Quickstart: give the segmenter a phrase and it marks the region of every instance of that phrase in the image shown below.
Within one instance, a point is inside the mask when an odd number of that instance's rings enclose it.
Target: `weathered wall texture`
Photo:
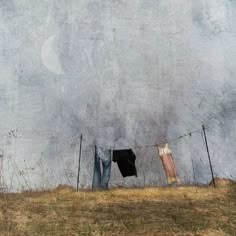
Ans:
[[[81,186],[90,186],[93,166],[93,143],[96,142],[105,147],[121,148],[142,144],[152,144],[176,137],[189,131],[199,129],[204,122],[209,128],[207,134],[215,175],[236,178],[236,0],[102,0],[0,0],[0,148],[3,155],[0,159],[2,187],[6,186],[13,189],[51,187],[61,183],[76,185],[76,175],[80,132],[90,143],[84,143],[81,171]],[[171,144],[182,181],[192,181],[192,163],[195,169],[195,181],[202,183],[210,180],[206,151],[201,132]],[[157,157],[157,148],[145,150],[136,150],[139,178],[122,179],[117,167],[113,165],[111,185],[138,185],[163,183],[163,172],[160,161]]]

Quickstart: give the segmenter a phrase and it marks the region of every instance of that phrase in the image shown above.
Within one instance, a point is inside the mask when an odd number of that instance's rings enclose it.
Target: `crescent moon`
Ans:
[[[51,72],[60,75],[60,74],[64,74],[64,72],[61,66],[61,64],[58,55],[56,51],[56,42],[55,44],[56,39],[56,35],[52,35],[54,36],[50,36],[43,44],[41,50],[41,58],[43,65]]]

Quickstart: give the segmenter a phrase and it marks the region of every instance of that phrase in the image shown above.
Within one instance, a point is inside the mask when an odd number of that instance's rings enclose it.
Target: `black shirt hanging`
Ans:
[[[136,157],[132,149],[126,149],[122,150],[113,150],[113,161],[116,162],[117,162],[119,169],[123,177],[132,176],[136,176],[137,178],[137,172],[135,164]]]

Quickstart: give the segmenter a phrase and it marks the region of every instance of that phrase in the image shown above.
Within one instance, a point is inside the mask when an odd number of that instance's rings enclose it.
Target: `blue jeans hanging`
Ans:
[[[92,189],[100,189],[98,188],[108,189],[108,184],[110,179],[111,169],[111,164],[112,160],[111,155],[111,150],[106,150],[99,147],[95,146],[95,151],[94,170],[92,186]],[[102,167],[101,169],[101,165],[102,163]]]

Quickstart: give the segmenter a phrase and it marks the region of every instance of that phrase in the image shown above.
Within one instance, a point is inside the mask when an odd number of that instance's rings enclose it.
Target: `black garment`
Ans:
[[[137,178],[137,172],[135,164],[136,157],[133,151],[134,150],[128,149],[124,149],[126,150],[113,150],[113,161],[116,162],[117,162],[119,169],[123,177],[132,176],[134,176],[134,174]]]

